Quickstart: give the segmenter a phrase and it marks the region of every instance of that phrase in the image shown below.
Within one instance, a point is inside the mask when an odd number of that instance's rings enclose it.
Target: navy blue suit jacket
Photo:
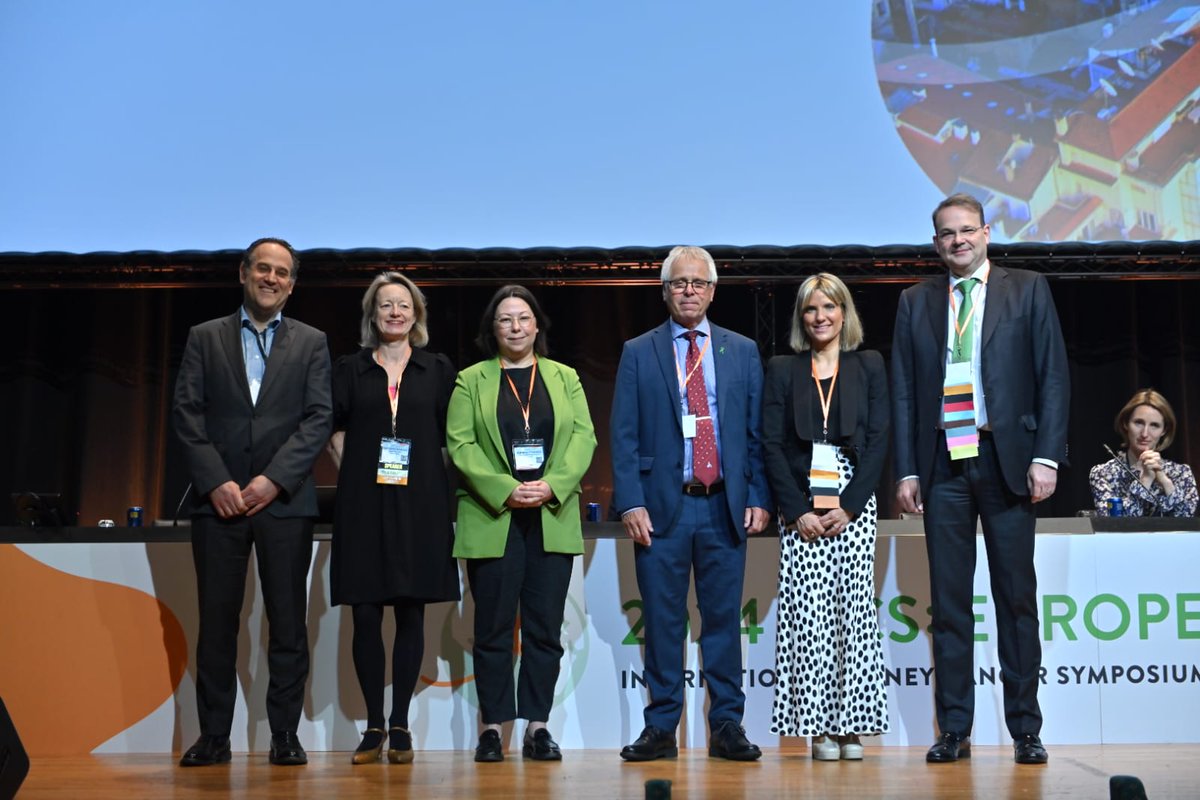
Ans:
[[[669,321],[625,344],[620,362],[613,399],[610,427],[615,509],[620,513],[639,506],[647,508],[656,537],[669,536],[679,517],[682,504],[684,438],[682,428],[679,385]],[[757,347],[750,339],[710,323],[715,370],[720,440],[718,447],[732,529],[745,539],[744,514],[746,507],[772,508],[763,459],[761,417],[763,374]]]

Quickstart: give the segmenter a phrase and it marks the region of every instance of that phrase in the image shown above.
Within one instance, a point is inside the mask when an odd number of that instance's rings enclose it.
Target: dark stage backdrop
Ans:
[[[189,326],[234,311],[242,298],[233,268],[228,285],[217,288],[88,290],[50,289],[0,291],[0,315],[7,331],[0,369],[0,428],[5,454],[0,472],[4,502],[12,491],[62,492],[79,512],[79,524],[94,525],[101,518],[123,520],[128,505],[144,505],[147,519],[171,518],[187,483],[170,425],[170,396]],[[1200,391],[1200,282],[1193,280],[1054,280],[1050,281],[1066,336],[1072,372],[1071,467],[1060,472],[1059,492],[1039,509],[1043,516],[1068,516],[1090,505],[1086,472],[1105,457],[1101,443],[1118,444],[1111,418],[1137,387],[1153,386],[1165,393],[1178,412],[1180,431],[1167,457],[1191,463],[1200,451],[1200,429],[1194,420]],[[536,291],[552,321],[549,337],[553,357],[577,368],[587,393],[600,444],[583,486],[584,500],[608,505],[611,482],[607,437],[612,387],[623,341],[661,322],[666,314],[657,285],[536,287]],[[430,307],[430,350],[444,352],[462,368],[478,359],[473,343],[482,309],[495,286],[425,287]],[[363,287],[306,287],[302,276],[284,313],[326,330],[334,357],[355,350]],[[894,311],[903,283],[860,283],[852,286],[867,332],[865,346],[889,355]],[[752,336],[756,328],[754,288],[743,285],[720,285],[709,315],[713,321]],[[774,285],[776,351],[785,347],[795,286]],[[884,475],[879,498],[885,516],[892,510],[890,471]],[[336,481],[331,464],[323,457],[316,472],[319,485]]]

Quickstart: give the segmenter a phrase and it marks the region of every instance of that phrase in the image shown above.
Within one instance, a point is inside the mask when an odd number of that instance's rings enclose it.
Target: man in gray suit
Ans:
[[[270,762],[289,766],[308,762],[296,733],[302,710],[309,660],[306,625],[307,577],[311,559],[313,522],[319,511],[310,469],[332,432],[330,358],[324,333],[280,313],[295,286],[299,262],[292,246],[282,239],[264,238],[250,244],[239,267],[245,302],[234,314],[198,325],[190,331],[176,386],[173,414],[176,431],[182,443],[192,488],[192,541],[200,605],[196,666],[197,702],[201,736],[181,759],[181,766],[205,766],[230,760],[229,738],[236,696],[236,646],[250,550],[255,549],[265,609],[269,621],[267,713],[272,734]]]
[[[974,637],[973,580],[975,569],[977,521],[981,521],[995,606],[1006,724],[1014,740],[1014,759],[1021,764],[1044,764],[1048,757],[1039,737],[1042,717],[1037,698],[1041,657],[1034,562],[1035,504],[1049,497],[1056,488],[1058,466],[1066,462],[1069,371],[1061,330],[1047,282],[1041,274],[990,264],[987,254],[990,232],[980,203],[969,195],[957,194],[943,200],[933,213],[935,247],[949,273],[904,290],[897,313],[892,351],[893,417],[897,501],[904,512],[923,512],[930,572],[936,715],[941,736],[926,755],[933,764],[968,756],[974,708],[973,657]]]

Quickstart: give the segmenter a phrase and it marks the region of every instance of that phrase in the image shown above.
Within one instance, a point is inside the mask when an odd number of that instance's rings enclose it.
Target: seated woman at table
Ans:
[[[1160,452],[1172,443],[1176,427],[1175,415],[1168,401],[1152,388],[1137,391],[1116,416],[1114,427],[1123,440],[1121,452],[1114,458],[1091,468],[1089,480],[1097,513],[1102,516],[1109,516],[1108,499],[1113,498],[1122,500],[1124,516],[1149,516],[1189,517],[1195,515],[1198,489],[1190,466],[1164,459]]]

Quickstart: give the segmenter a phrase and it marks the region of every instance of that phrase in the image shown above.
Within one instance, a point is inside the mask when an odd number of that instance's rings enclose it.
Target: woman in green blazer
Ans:
[[[481,762],[503,761],[501,724],[519,717],[528,721],[523,742],[523,756],[538,760],[561,760],[561,752],[546,727],[563,652],[560,638],[566,598],[575,556],[583,552],[579,497],[581,481],[597,444],[587,402],[575,370],[545,358],[548,322],[534,296],[522,286],[509,285],[496,292],[483,315],[477,344],[490,357],[459,373],[447,413],[447,447],[460,476],[454,556],[465,559],[475,610],[473,660],[483,727],[474,759]],[[521,622],[521,667],[514,694],[512,631],[519,611]]]

